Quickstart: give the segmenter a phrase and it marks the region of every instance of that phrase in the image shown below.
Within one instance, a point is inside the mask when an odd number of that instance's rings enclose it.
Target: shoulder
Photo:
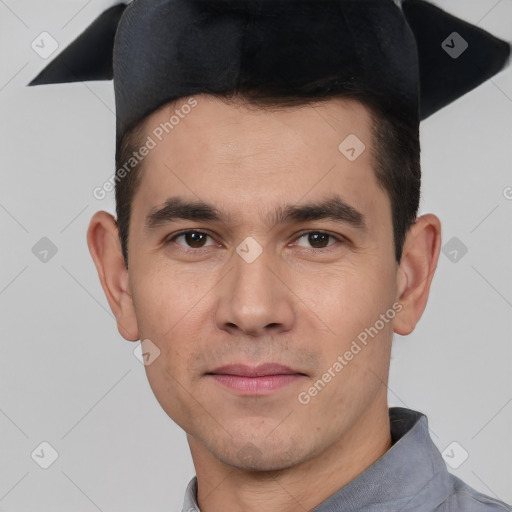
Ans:
[[[512,507],[504,502],[481,493],[477,491],[455,476],[451,475],[453,482],[453,491],[435,510],[435,512],[512,512]]]

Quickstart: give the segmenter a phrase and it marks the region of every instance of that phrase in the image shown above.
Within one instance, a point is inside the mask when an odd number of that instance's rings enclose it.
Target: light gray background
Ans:
[[[195,474],[184,434],[160,408],[147,382],[143,366],[132,353],[137,344],[124,341],[118,333],[86,245],[86,231],[91,215],[100,208],[114,213],[113,193],[102,202],[93,198],[92,189],[102,184],[114,171],[114,96],[111,82],[94,82],[31,88],[24,87],[46,64],[31,48],[31,41],[46,30],[60,43],[59,52],[103,10],[115,2],[95,0],[0,0],[0,117],[1,121],[0,158],[1,177],[0,202],[1,263],[0,272],[1,348],[0,365],[0,511],[179,511],[187,482]],[[443,222],[443,244],[456,236],[469,250],[456,264],[441,253],[427,308],[414,333],[407,337],[395,336],[389,388],[389,404],[405,406],[427,413],[434,443],[442,451],[455,440],[470,454],[466,462],[452,472],[477,489],[512,504],[512,341],[512,234],[512,149],[512,70],[510,65],[500,74],[421,124],[423,178],[421,213],[435,212]],[[512,0],[438,0],[433,3],[512,42]],[[44,440],[56,449],[60,457],[46,470],[40,468],[29,455]],[[31,248],[45,235],[59,248],[57,254],[45,264],[35,257]]]

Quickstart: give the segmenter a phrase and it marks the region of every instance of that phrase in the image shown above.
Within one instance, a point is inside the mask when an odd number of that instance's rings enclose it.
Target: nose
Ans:
[[[295,318],[294,301],[294,295],[287,282],[287,265],[272,257],[264,250],[254,261],[250,263],[236,253],[233,257],[233,263],[234,267],[220,283],[217,292],[219,294],[215,317],[217,327],[230,333],[258,337],[287,331],[291,329]]]

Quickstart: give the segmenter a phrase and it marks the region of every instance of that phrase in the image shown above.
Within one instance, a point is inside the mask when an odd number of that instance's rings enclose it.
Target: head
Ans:
[[[134,170],[116,184],[117,218],[100,211],[92,218],[87,241],[121,335],[128,340],[149,340],[155,357],[145,370],[156,397],[168,415],[187,432],[191,447],[214,459],[242,469],[281,469],[306,461],[323,452],[358,425],[371,423],[378,411],[386,413],[387,382],[393,333],[410,334],[423,312],[440,250],[440,222],[433,214],[417,218],[420,187],[418,130],[383,115],[374,101],[361,95],[282,98],[247,91],[226,96],[201,94],[164,105],[129,132],[116,151],[118,168],[151,137],[156,143]],[[257,365],[267,362],[283,364],[298,374],[288,385],[266,394],[247,396],[228,388],[212,375],[218,367],[229,364]],[[178,110],[179,122],[158,141],[154,134]],[[347,140],[356,145],[355,155],[342,143]],[[196,103],[184,116],[183,104]]]

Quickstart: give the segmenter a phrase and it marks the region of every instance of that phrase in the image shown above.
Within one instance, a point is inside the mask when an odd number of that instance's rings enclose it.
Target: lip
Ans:
[[[220,384],[239,394],[247,396],[263,396],[268,395],[286,386],[301,380],[307,376],[303,373],[286,366],[274,363],[265,363],[257,366],[250,366],[242,364],[231,364],[222,366],[206,374]]]
[[[243,364],[230,364],[219,367],[208,373],[211,374],[230,375],[246,377],[256,377],[282,375],[293,375],[291,374],[306,375],[303,373],[283,365],[275,363],[265,363],[257,366],[251,366]]]

